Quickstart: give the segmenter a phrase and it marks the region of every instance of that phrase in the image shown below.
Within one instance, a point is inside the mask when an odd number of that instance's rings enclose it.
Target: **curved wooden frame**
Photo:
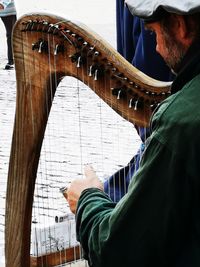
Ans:
[[[122,57],[108,44],[102,38],[83,26],[59,17],[43,14],[32,14],[22,17],[16,24],[13,35],[14,54],[15,60],[17,83],[16,113],[13,136],[8,177],[6,206],[5,245],[6,267],[30,267],[30,239],[32,206],[35,182],[41,147],[47,121],[56,88],[62,76],[73,76],[82,81],[86,84],[118,113],[128,120],[138,125],[147,126],[152,112],[152,107],[156,105],[170,94],[170,84],[153,80],[136,69]]]

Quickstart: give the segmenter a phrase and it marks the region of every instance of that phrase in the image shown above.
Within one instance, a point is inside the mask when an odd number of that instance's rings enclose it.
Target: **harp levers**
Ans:
[[[84,26],[55,16],[42,14],[33,14],[25,16],[18,20],[13,33],[13,44],[15,61],[17,86],[16,112],[9,168],[6,204],[6,222],[5,243],[6,267],[27,267],[32,265],[37,266],[53,266],[74,260],[73,254],[81,258],[80,247],[67,248],[63,253],[68,257],[62,257],[62,253],[55,252],[51,255],[47,255],[44,262],[42,258],[37,257],[31,260],[30,256],[32,205],[40,153],[47,122],[56,89],[62,77],[67,76],[72,76],[86,84],[113,109],[127,120],[137,125],[148,126],[152,112],[157,105],[170,94],[170,84],[153,80],[137,70],[124,59],[108,44],[99,36],[92,32]],[[59,260],[52,260],[58,256]]]

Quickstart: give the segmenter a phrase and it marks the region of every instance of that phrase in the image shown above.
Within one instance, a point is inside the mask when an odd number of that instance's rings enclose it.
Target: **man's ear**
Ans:
[[[179,39],[184,45],[189,46],[190,46],[193,40],[193,35],[191,34],[191,30],[190,26],[191,26],[189,22],[185,16],[175,14],[173,15],[174,19],[174,32],[177,39]]]

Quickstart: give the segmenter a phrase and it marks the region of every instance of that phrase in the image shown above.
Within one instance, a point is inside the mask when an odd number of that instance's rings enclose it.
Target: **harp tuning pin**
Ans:
[[[153,110],[155,106],[155,104],[150,104],[150,108]]]
[[[97,51],[95,51],[94,55],[97,56],[99,56],[100,53]]]
[[[40,39],[37,43],[33,44],[32,45],[32,50],[37,49],[38,49],[38,53],[47,52],[48,52],[48,45],[47,41],[41,40]]]
[[[89,71],[88,76],[91,77],[92,77],[92,71],[93,67],[92,64],[89,68]]]
[[[77,39],[79,42],[83,41],[83,38],[79,36],[78,35]]]
[[[138,100],[136,100],[134,106],[134,110],[136,111],[138,107]]]
[[[39,44],[39,48],[38,52],[41,53],[42,51],[43,42],[41,41]]]
[[[49,23],[47,21],[43,21],[43,25],[48,25]]]
[[[52,31],[53,25],[54,24],[49,24],[49,26],[47,32],[50,33]]]
[[[55,46],[54,53],[55,56],[58,55],[59,52],[64,52],[64,46],[59,44],[58,44]]]
[[[117,100],[119,100],[121,96],[122,90],[120,90],[118,91]]]
[[[77,62],[77,68],[80,68],[81,64],[81,56],[79,56]]]
[[[152,110],[155,110],[160,104],[161,103],[153,102],[150,106]]]
[[[83,41],[83,45],[86,46],[89,44],[85,41],[84,43]]]
[[[38,49],[39,48],[38,43],[32,43],[32,50]]]
[[[59,27],[61,27],[57,24],[55,24],[51,27],[53,27],[53,35],[54,35],[58,34],[59,30]]]
[[[117,69],[116,68],[112,68],[112,72],[116,72]]]
[[[26,21],[22,21],[22,25],[27,25],[28,22]]]
[[[54,51],[54,55],[57,55],[58,53],[58,49],[59,45],[57,44]]]
[[[133,99],[130,99],[129,104],[129,108],[132,108],[132,105]]]
[[[118,100],[125,96],[126,94],[126,88],[122,88],[124,87],[120,88],[111,88],[112,92],[112,96],[113,95],[117,97],[117,101]]]
[[[98,79],[98,69],[96,69],[94,75],[94,81],[97,81]]]
[[[32,20],[29,20],[27,23],[25,30],[26,31],[30,30],[32,26],[33,22]]]
[[[80,53],[76,53],[72,55],[69,55],[69,57],[70,57],[72,62],[77,62],[80,56]]]

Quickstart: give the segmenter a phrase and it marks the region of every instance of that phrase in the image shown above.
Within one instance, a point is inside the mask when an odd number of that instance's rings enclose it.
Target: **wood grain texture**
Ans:
[[[67,263],[79,260],[81,257],[81,250],[79,246],[75,247],[74,247],[63,250],[63,251],[51,253],[44,256],[35,257],[31,257],[31,267],[52,267],[57,266],[61,264]]]

